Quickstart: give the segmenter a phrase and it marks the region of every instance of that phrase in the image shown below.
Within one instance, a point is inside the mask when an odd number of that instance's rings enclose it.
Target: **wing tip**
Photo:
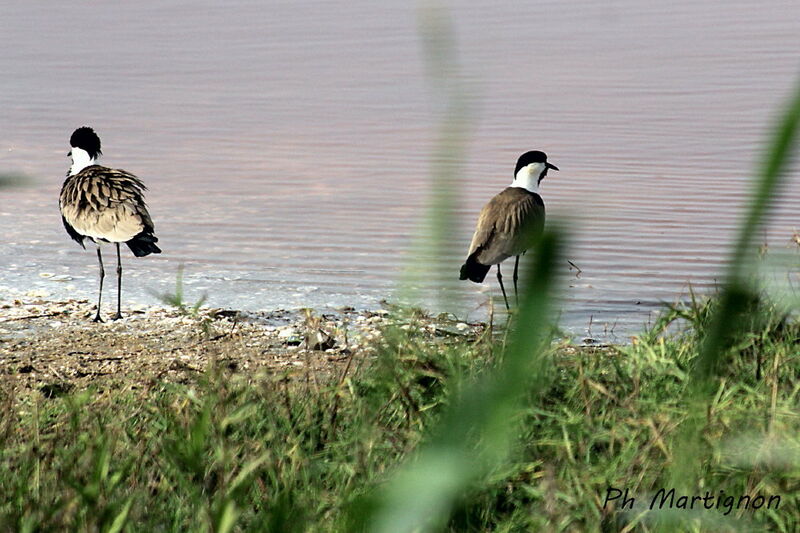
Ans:
[[[475,257],[476,254],[472,253],[467,259],[465,263],[461,266],[459,280],[469,280],[476,283],[482,283],[491,267],[491,265],[486,265],[479,263]]]

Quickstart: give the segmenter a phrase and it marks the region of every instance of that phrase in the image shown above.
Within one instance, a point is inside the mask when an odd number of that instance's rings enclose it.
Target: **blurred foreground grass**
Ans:
[[[671,481],[669,468],[679,448],[672,439],[680,426],[694,415],[683,398],[691,388],[692,362],[698,354],[698,343],[717,302],[698,302],[670,309],[655,327],[629,345],[605,349],[546,344],[539,353],[540,370],[511,404],[503,403],[501,390],[481,398],[495,405],[472,404],[468,413],[457,412],[470,388],[508,363],[502,334],[431,342],[424,333],[426,320],[418,315],[399,317],[406,326],[388,329],[379,341],[379,355],[354,366],[345,377],[320,384],[282,381],[278,376],[256,380],[228,375],[223,366],[211,368],[197,384],[156,386],[146,391],[102,394],[97,390],[47,400],[35,393],[25,397],[2,397],[4,415],[0,418],[0,529],[4,531],[377,531],[384,493],[405,459],[447,443],[479,452],[459,456],[465,489],[436,515],[424,516],[423,527],[451,531],[577,531],[616,530],[635,522],[635,530],[649,530],[648,513],[618,512],[619,500],[603,507],[607,487],[625,488],[642,500]],[[782,496],[780,510],[708,510],[693,515],[705,527],[738,524],[736,529],[797,531],[800,525],[800,419],[797,415],[800,327],[765,303],[753,302],[754,326],[725,348],[730,361],[717,378],[712,402],[704,416],[694,492]],[[493,462],[475,422],[486,414],[492,431],[507,434]],[[675,319],[689,326],[682,334],[665,337],[662,330]],[[760,354],[763,376],[756,380],[756,352]],[[439,429],[453,423],[460,424],[462,433]],[[431,480],[440,479],[441,472],[428,471]]]

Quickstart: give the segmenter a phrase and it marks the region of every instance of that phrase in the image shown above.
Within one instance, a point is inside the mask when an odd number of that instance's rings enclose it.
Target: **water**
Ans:
[[[35,179],[29,188],[0,191],[0,298],[33,291],[53,297],[96,297],[95,252],[83,251],[64,234],[57,211],[57,194],[67,168],[68,135],[77,125],[94,125],[102,138],[106,164],[135,172],[151,187],[148,200],[164,254],[139,260],[126,256],[125,302],[156,302],[153,293],[173,287],[178,266],[184,264],[189,299],[208,293],[210,304],[251,309],[340,306],[371,307],[394,297],[403,266],[422,264],[413,245],[430,191],[429,176],[443,106],[424,68],[418,6],[407,2],[226,2],[143,2],[127,5],[18,3],[1,18],[0,170],[25,173]],[[459,66],[451,68],[472,103],[455,200],[463,225],[453,230],[453,277],[457,275],[480,206],[509,183],[517,156],[528,149],[543,149],[562,170],[547,177],[542,190],[550,218],[569,219],[574,235],[568,258],[582,270],[578,278],[566,263],[563,325],[578,335],[620,339],[639,330],[663,301],[673,301],[691,285],[702,290],[713,286],[722,266],[771,117],[792,88],[800,68],[800,3],[680,2],[665,5],[626,0],[601,5],[592,2],[486,5],[473,1],[450,4]],[[800,176],[795,171],[775,210],[764,238],[772,247],[784,248],[799,225]],[[464,282],[447,291],[461,296],[461,314],[480,317],[490,294],[499,294],[494,277],[482,287]],[[426,285],[416,297],[433,308],[439,286]]]

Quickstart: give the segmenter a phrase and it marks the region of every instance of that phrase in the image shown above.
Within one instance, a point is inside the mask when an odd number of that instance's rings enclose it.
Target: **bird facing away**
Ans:
[[[97,165],[96,161],[102,153],[99,136],[89,127],[82,127],[75,130],[70,139],[71,151],[67,154],[73,160],[61,190],[59,204],[63,224],[69,236],[85,248],[84,239],[89,239],[97,244],[97,255],[100,266],[100,284],[96,316],[93,321],[102,321],[100,316],[103,282],[105,276],[100,245],[105,241],[116,245],[118,286],[117,293],[117,312],[113,319],[122,318],[120,301],[122,272],[120,252],[120,243],[126,243],[135,256],[139,257],[162,252],[155,243],[159,240],[154,234],[154,226],[147,209],[144,198],[145,185],[135,176],[125,171]]]
[[[482,208],[469,249],[467,258],[460,271],[460,280],[468,279],[476,283],[482,283],[492,265],[497,265],[497,276],[503,295],[507,310],[509,306],[502,280],[500,263],[511,256],[516,256],[513,279],[516,296],[517,289],[519,257],[532,247],[541,234],[545,224],[545,207],[542,199],[538,192],[539,185],[550,169],[558,171],[557,167],[547,162],[547,155],[540,151],[529,151],[520,156],[517,163],[512,184],[494,197]]]

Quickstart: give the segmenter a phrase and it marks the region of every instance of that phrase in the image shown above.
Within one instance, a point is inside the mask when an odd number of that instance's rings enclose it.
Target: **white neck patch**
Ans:
[[[545,163],[531,163],[518,171],[510,187],[518,187],[523,188],[533,193],[538,193],[539,185],[539,179],[541,175],[546,169]]]
[[[91,157],[88,152],[80,148],[72,147],[71,152],[72,164],[70,168],[69,175],[75,175],[88,166],[96,164],[96,159]]]

